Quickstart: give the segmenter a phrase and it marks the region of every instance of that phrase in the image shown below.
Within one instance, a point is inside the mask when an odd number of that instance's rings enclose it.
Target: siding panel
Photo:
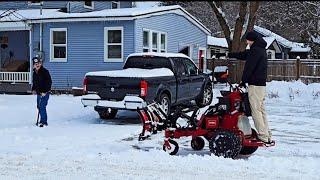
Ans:
[[[43,46],[45,54],[45,61],[44,66],[48,68],[51,73],[53,81],[53,89],[69,89],[74,86],[82,86],[82,81],[86,72],[93,71],[109,70],[118,69],[122,69],[123,63],[108,63],[104,62],[104,27],[123,26],[124,30],[124,60],[129,54],[134,52],[133,42],[134,36],[133,21],[110,21],[108,22],[83,22],[61,23],[52,23],[44,24],[43,41]],[[68,62],[50,62],[50,28],[67,28],[68,46]],[[34,33],[35,35],[34,42],[37,42],[39,36],[39,32],[37,29]],[[40,28],[37,24],[35,29]]]

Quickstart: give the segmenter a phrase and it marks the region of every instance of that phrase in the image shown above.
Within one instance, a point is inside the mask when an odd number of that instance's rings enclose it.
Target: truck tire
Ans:
[[[166,114],[167,115],[169,115],[171,111],[171,101],[169,97],[166,93],[162,93],[158,99],[158,103],[159,103],[163,110]]]
[[[204,107],[211,104],[213,97],[212,85],[209,82],[208,85],[207,83],[203,89],[203,91],[195,100],[198,107]]]
[[[117,109],[107,108],[95,108],[95,109],[98,113],[100,118],[103,119],[108,120],[106,119],[111,119],[115,118],[116,115],[118,111]]]

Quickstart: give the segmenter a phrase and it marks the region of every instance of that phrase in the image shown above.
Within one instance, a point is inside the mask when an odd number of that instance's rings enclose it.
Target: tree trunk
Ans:
[[[233,37],[232,50],[231,52],[238,52],[240,49],[240,44],[241,38],[243,31],[243,27],[247,13],[247,7],[248,3],[245,1],[241,1],[239,7],[239,15],[237,19],[236,18],[236,23],[235,25]]]

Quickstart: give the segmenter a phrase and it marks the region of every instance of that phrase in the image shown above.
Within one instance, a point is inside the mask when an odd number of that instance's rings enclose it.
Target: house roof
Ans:
[[[254,26],[254,30],[263,35],[269,37],[274,37],[277,41],[277,42],[283,46],[291,49],[290,52],[307,52],[311,51],[311,48],[307,46],[306,47],[304,43],[299,43],[290,41],[277,34],[272,32],[269,30],[258,26]]]
[[[226,48],[228,48],[228,46],[227,42],[225,38],[219,38],[211,36],[207,36],[208,45],[221,47]],[[268,49],[270,46],[275,40],[275,38],[273,37],[263,37],[263,38],[267,43],[266,49]]]
[[[18,22],[23,21],[28,23],[51,22],[59,22],[82,21],[91,21],[114,20],[131,20],[170,13],[174,13],[186,17],[190,21],[197,26],[207,34],[211,33],[209,29],[205,27],[202,23],[180,6],[178,5],[172,6],[164,6],[147,8],[131,8],[109,9],[105,9],[100,11],[96,11],[80,13],[70,13],[60,12],[59,9],[42,9],[42,16],[39,9],[32,9],[18,10],[8,15],[1,18],[0,22]],[[4,11],[0,11],[0,14],[7,13]]]
[[[227,43],[226,38],[219,38],[211,36],[207,36],[207,41],[208,45],[221,47],[226,48],[228,48],[228,44]]]

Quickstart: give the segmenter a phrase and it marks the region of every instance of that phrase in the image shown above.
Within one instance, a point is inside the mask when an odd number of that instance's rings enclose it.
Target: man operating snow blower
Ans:
[[[267,66],[267,54],[265,48],[267,44],[261,36],[255,32],[251,31],[246,34],[246,42],[251,48],[242,52],[234,53],[229,53],[228,56],[230,58],[235,58],[246,61],[243,72],[242,79],[240,86],[245,86],[246,83],[248,83],[248,93],[251,110],[253,121],[254,119],[254,124],[258,132],[258,138],[267,145],[271,145],[275,142],[271,140],[271,131],[269,128],[267,117],[265,110],[264,102],[266,93]]]

